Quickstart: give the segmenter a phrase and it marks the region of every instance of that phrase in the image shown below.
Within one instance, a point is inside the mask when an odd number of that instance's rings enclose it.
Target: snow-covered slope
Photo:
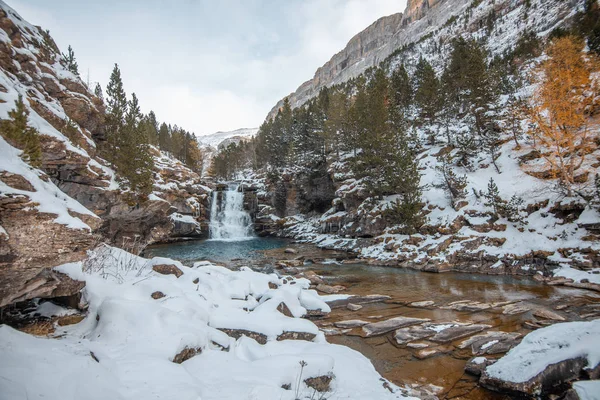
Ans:
[[[215,133],[203,136],[199,136],[198,139],[202,144],[215,148],[218,148],[221,143],[226,140],[229,139],[239,138],[239,140],[246,140],[251,138],[255,136],[258,131],[258,128],[244,128],[225,132],[220,131]]]
[[[326,312],[331,310],[315,290],[308,290],[309,281],[305,279],[281,279],[276,276],[257,273],[245,268],[237,272],[205,262],[198,263],[192,268],[185,267],[178,262],[164,258],[144,259],[111,247],[101,247],[84,263],[73,263],[60,266],[59,270],[87,283],[84,294],[90,306],[86,319],[75,325],[58,327],[51,338],[37,338],[4,326],[0,327],[0,398],[15,400],[43,397],[50,399],[175,399],[232,400],[247,399],[266,400],[330,398],[349,399],[406,399],[397,387],[381,378],[369,361],[359,353],[344,346],[328,344],[324,336],[311,321],[299,318],[310,310]],[[280,313],[283,303],[294,317]],[[53,307],[50,314],[61,315],[61,307]]]

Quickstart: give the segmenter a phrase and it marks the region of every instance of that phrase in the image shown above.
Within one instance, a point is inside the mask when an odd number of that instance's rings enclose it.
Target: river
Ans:
[[[281,274],[314,271],[329,285],[342,285],[347,289],[341,293],[362,296],[372,294],[386,295],[391,297],[384,302],[365,304],[356,312],[344,307],[337,307],[325,318],[313,321],[325,331],[335,330],[334,323],[345,320],[379,321],[399,316],[429,319],[439,325],[460,323],[488,325],[480,334],[499,331],[524,335],[539,326],[557,322],[551,319],[535,317],[536,310],[558,313],[568,320],[580,318],[587,306],[600,300],[598,294],[578,289],[544,285],[526,277],[498,276],[458,273],[445,273],[439,274],[362,264],[348,264],[348,254],[320,249],[306,244],[294,244],[282,239],[253,238],[237,242],[218,240],[197,241],[156,246],[147,249],[146,256],[166,256],[190,264],[194,261],[207,259],[235,268],[246,264],[265,272],[276,271]],[[422,348],[411,348],[405,344],[401,345],[394,339],[394,332],[366,338],[359,327],[344,333],[328,336],[328,341],[348,346],[360,352],[370,359],[380,374],[397,385],[411,386],[434,394],[440,398],[486,399],[491,398],[501,399],[508,398],[485,390],[476,385],[476,378],[464,372],[465,365],[474,355],[471,348],[460,348],[462,342],[471,336],[465,336],[443,343],[436,343],[425,340],[413,341],[418,345],[427,346],[424,355]],[[286,270],[276,269],[279,260],[292,260],[299,265]],[[297,254],[287,254],[283,249],[293,247]],[[490,356],[498,357],[500,353]]]

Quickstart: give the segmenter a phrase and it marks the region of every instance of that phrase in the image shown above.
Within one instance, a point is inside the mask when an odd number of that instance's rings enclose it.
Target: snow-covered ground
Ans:
[[[89,304],[87,317],[77,325],[58,327],[52,338],[35,337],[5,326],[0,326],[0,399],[107,399],[243,399],[396,399],[405,398],[400,389],[382,379],[369,361],[359,353],[346,347],[327,343],[324,336],[311,321],[299,318],[309,310],[329,311],[327,304],[316,292],[308,289],[308,281],[258,273],[245,269],[236,272],[205,262],[196,263],[193,268],[185,267],[178,262],[163,258],[143,259],[112,247],[100,247],[86,262],[67,264],[56,268],[76,279],[85,280],[84,297]],[[246,336],[236,340],[217,328],[251,331],[266,336],[266,345]],[[306,378],[332,377],[329,391],[321,395],[306,384]],[[313,340],[276,340],[284,332],[298,332],[314,336]],[[173,363],[174,357],[186,348],[201,352],[181,364]],[[152,267],[169,264],[183,273],[179,276],[158,274]],[[45,307],[42,311],[47,315],[64,313],[59,307]],[[294,317],[285,316],[277,307],[283,303]],[[155,300],[151,295],[159,291],[165,295]]]

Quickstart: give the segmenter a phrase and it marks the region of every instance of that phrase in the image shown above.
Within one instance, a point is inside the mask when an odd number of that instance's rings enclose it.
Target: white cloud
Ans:
[[[30,22],[48,28],[62,50],[71,44],[74,48],[82,77],[86,78],[88,70],[92,81],[99,81],[105,87],[115,62],[119,64],[127,93],[137,92],[143,111],[154,110],[160,120],[179,125],[198,134],[207,134],[215,131],[258,126],[275,103],[313,75],[316,69],[344,47],[350,38],[380,17],[404,10],[406,0],[224,0],[216,2],[209,0],[190,0],[174,2],[155,0],[84,2],[77,0],[48,1],[44,0],[8,0],[11,6]]]

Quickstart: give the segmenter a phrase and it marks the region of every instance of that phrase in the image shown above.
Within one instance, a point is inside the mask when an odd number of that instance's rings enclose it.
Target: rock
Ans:
[[[428,340],[436,342],[443,343],[447,343],[468,336],[472,335],[483,330],[491,327],[490,325],[480,324],[459,324],[457,323],[452,326],[442,330]]]
[[[432,329],[427,329],[428,324],[423,324],[423,325],[404,328],[396,330],[394,338],[398,344],[403,345],[413,341],[422,339],[430,337],[435,335],[436,331]]]
[[[546,309],[542,308],[538,308],[533,311],[533,315],[540,318],[553,320],[556,321],[565,321],[565,318],[559,314],[553,311]]]
[[[363,306],[361,305],[349,303],[347,306],[347,309],[351,311],[357,311],[363,308]]]
[[[436,303],[433,301],[418,301],[420,302],[415,302],[408,304],[412,307],[429,307],[434,305]]]
[[[351,296],[345,299],[340,299],[327,302],[332,309],[345,307],[349,304],[357,304],[361,305],[373,303],[383,302],[392,298],[385,295],[372,294],[374,295],[360,296]]]
[[[326,335],[324,336],[337,336],[345,334],[351,331],[351,329],[342,329],[342,330],[334,328],[327,328],[324,327],[319,329]]]
[[[253,339],[260,344],[267,344],[267,336],[263,334],[246,330],[240,329],[235,329],[219,328],[219,330],[227,334],[229,336],[238,339],[243,336],[245,336]]]
[[[324,281],[315,272],[311,270],[308,270],[304,272],[304,277],[309,280],[311,284],[315,285],[324,284]]]
[[[174,363],[180,364],[189,359],[202,352],[202,348],[192,348],[186,347],[174,357],[172,361]]]
[[[462,349],[470,347],[473,355],[480,355],[489,354],[489,355],[506,352],[517,344],[517,340],[522,336],[518,333],[512,332],[513,333],[498,331],[490,331],[483,334],[473,336],[470,338],[460,343],[458,347]]]
[[[60,326],[64,326],[73,325],[78,323],[85,319],[85,316],[80,314],[72,314],[70,315],[66,315],[58,318],[56,322]]]
[[[472,375],[476,376],[480,376],[483,372],[487,366],[491,365],[496,361],[483,357],[476,357],[469,360],[465,366],[465,372]]]
[[[289,254],[296,254],[299,252],[295,249],[291,248],[286,248],[284,251],[284,253]]]
[[[334,325],[338,328],[344,328],[342,329],[361,327],[368,324],[370,322],[359,320],[347,320],[343,321],[335,322]]]
[[[414,325],[430,321],[429,319],[413,318],[400,316],[383,321],[368,324],[363,326],[362,329],[366,337],[369,337],[384,334],[393,330],[412,325]]]
[[[459,301],[451,303],[445,306],[439,307],[442,309],[449,309],[459,311],[467,311],[472,312],[486,310],[492,307],[491,304],[485,303],[481,303],[477,301],[465,300],[467,301]]]
[[[199,282],[199,278],[197,278],[193,280],[193,284],[198,284]]]
[[[428,343],[420,342],[410,342],[412,343],[408,343],[407,346],[408,348],[417,349],[421,349],[429,347],[429,345]]]
[[[161,265],[156,265],[152,267],[153,270],[158,273],[164,275],[174,275],[178,278],[183,275],[183,273],[177,266],[170,264],[171,265],[165,264],[159,264]]]
[[[528,306],[523,304],[518,303],[516,304],[510,304],[508,305],[503,307],[503,312],[501,312],[505,315],[512,315],[519,314],[530,311],[531,309],[532,308]]]
[[[336,294],[342,291],[346,290],[346,288],[345,287],[340,285],[332,286],[324,284],[320,284],[316,286],[317,291],[319,291],[328,294]]]
[[[160,291],[156,291],[152,293],[151,296],[154,299],[159,299],[165,297],[165,294]]]
[[[316,336],[316,335],[312,333],[302,332],[285,332],[283,333],[277,337],[276,341],[291,340],[296,340],[313,341]]]

